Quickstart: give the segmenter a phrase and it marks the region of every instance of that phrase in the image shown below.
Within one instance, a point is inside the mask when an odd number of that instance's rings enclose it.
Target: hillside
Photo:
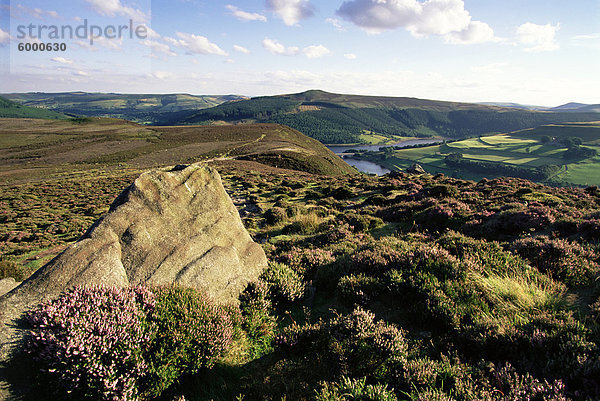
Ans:
[[[220,159],[225,160],[242,159],[282,168],[288,168],[320,174],[355,174],[354,170],[316,140],[309,138],[290,128],[273,124],[261,124],[238,126],[222,126],[148,127],[121,120],[101,118],[88,118],[63,121],[29,120],[25,119],[0,119],[0,172],[4,180],[21,179],[18,177],[41,176],[94,168],[113,169],[125,166],[130,169],[143,169],[180,163],[188,163],[210,159]]]
[[[24,106],[18,103],[9,100],[3,97],[0,97],[0,118],[28,118],[51,119],[65,119],[69,117],[63,114],[41,108]]]
[[[388,148],[378,152],[364,152],[353,156],[375,162],[393,170],[402,170],[415,163],[419,163],[429,173],[442,173],[458,177],[478,180],[484,177],[491,178],[503,176],[511,176],[531,179],[535,181],[561,185],[600,185],[600,122],[545,125],[537,128],[448,142],[432,146],[418,147],[408,149]]]
[[[571,102],[573,103],[568,103],[548,110],[552,111],[576,112],[600,112],[600,104],[586,104]]]
[[[540,112],[475,104],[437,101],[409,98],[348,95],[334,94],[316,90],[296,94],[254,98],[233,103],[226,103],[213,108],[195,112],[182,112],[172,116],[166,116],[168,124],[208,124],[250,122],[273,122],[287,125],[324,143],[392,143],[400,137],[415,136],[424,137],[439,136],[447,138],[465,138],[495,132],[507,132],[552,123],[578,121],[593,121],[598,119],[598,115],[593,113],[580,113]]]
[[[122,118],[133,121],[147,123],[155,123],[155,115],[163,113],[169,114],[185,110],[196,110],[213,107],[225,102],[246,99],[245,97],[233,95],[214,96],[210,95],[170,94],[127,94],[74,92],[52,93],[31,92],[29,93],[14,93],[2,95],[6,98],[24,105],[42,108],[75,115]]]
[[[158,358],[169,369],[151,382],[164,392],[159,399],[214,400],[378,400],[511,401],[515,400],[582,401],[599,399],[600,349],[598,317],[600,312],[600,262],[598,209],[600,202],[599,188],[553,188],[518,179],[467,181],[444,176],[396,174],[379,177],[356,175],[325,176],[280,169],[227,156],[206,161],[220,172],[224,184],[255,241],[263,244],[270,266],[241,296],[239,306],[230,306],[218,316],[233,327],[213,365],[191,372],[182,361],[187,345],[207,337],[221,341],[211,319],[210,337],[201,330],[184,331],[190,316],[182,312],[166,317],[179,340],[166,344]],[[138,173],[129,166],[140,166],[140,159],[111,156],[92,165],[72,163],[67,171],[45,159],[52,171],[40,166],[23,176],[24,164],[15,158],[12,170],[5,164],[0,174],[21,180],[0,183],[0,277],[25,278],[36,264],[57,254],[107,211],[108,206]],[[95,120],[97,137],[124,132],[123,142],[146,138],[161,145],[152,153],[154,162],[188,162],[189,154],[180,153],[184,148],[223,148],[241,151],[234,143],[236,135],[248,138],[237,143],[247,146],[261,136],[277,138],[277,126],[228,127],[230,135],[213,141],[217,128],[172,127],[163,132],[123,122]],[[65,355],[55,370],[33,370],[41,366],[26,354],[1,371],[26,400],[82,399],[66,393],[86,384],[89,376],[59,377],[63,370],[82,360],[76,352]],[[35,136],[51,127],[50,123],[42,130],[29,127],[30,134],[20,133],[24,142],[11,152],[25,152]],[[112,321],[129,321],[129,310],[94,310],[92,317],[105,312]],[[56,122],[66,136],[78,135],[93,144],[92,127],[70,130]],[[147,387],[147,369],[127,370],[126,378]],[[110,354],[91,365],[78,364],[81,370],[110,365]],[[141,344],[123,341],[116,347],[122,354]],[[63,330],[60,325],[42,324],[45,330]],[[77,308],[78,319],[86,319],[86,308]],[[61,132],[57,130],[44,139],[46,145]],[[168,136],[176,144],[171,148],[163,140]],[[94,342],[85,340],[81,347],[94,347]],[[156,155],[168,153],[162,161]]]

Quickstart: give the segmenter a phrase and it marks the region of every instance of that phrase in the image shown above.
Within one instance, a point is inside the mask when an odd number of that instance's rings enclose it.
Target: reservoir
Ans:
[[[383,175],[391,172],[390,170],[373,162],[351,158],[343,158],[346,163],[356,168],[360,171],[368,174]]]
[[[378,151],[381,147],[392,146],[406,147],[421,144],[431,144],[440,142],[440,140],[430,139],[412,139],[389,145],[341,145],[335,145],[327,146],[331,151],[338,155],[341,155],[345,153],[349,150],[361,150]],[[383,175],[389,173],[390,170],[380,165],[369,161],[357,159],[350,157],[344,157],[343,160],[350,165],[355,167],[360,171],[368,174]]]

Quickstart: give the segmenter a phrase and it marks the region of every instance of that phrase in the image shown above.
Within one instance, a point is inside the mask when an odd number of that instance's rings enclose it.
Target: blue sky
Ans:
[[[568,102],[600,103],[600,1],[594,0],[477,0],[223,0],[74,0],[55,2],[36,0],[0,0],[0,92],[47,91],[89,91],[143,93],[239,94],[253,96],[297,92],[309,89],[323,89],[331,92],[414,97],[469,102],[494,101],[553,106]],[[88,22],[87,38],[49,37],[49,27],[42,31],[42,38],[30,38],[26,28],[32,25],[34,34],[40,26],[76,29]],[[67,51],[18,51],[19,43],[66,43]],[[126,29],[122,38],[107,38],[106,28],[130,25],[142,27],[147,33],[131,38]],[[90,25],[96,25],[104,33],[89,38]]]

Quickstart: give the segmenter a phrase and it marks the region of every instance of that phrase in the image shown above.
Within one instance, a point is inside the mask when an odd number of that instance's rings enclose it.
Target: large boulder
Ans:
[[[90,286],[97,285],[120,286],[149,284],[154,285],[168,285],[177,284],[203,289],[219,302],[236,302],[238,296],[248,282],[256,279],[267,265],[266,257],[261,247],[253,241],[244,227],[237,210],[225,190],[217,170],[197,165],[179,166],[170,170],[157,170],[144,173],[115,200],[107,214],[96,222],[80,240],[73,244],[16,288],[0,298],[0,344],[8,345],[10,335],[16,333],[10,326],[27,309],[41,301],[55,297],[68,288],[81,285]]]

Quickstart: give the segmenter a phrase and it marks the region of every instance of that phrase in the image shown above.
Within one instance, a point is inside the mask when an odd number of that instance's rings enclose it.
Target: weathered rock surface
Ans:
[[[171,170],[159,170],[144,173],[115,200],[108,213],[94,224],[83,237],[13,290],[0,298],[0,344],[6,345],[15,333],[9,326],[27,309],[43,300],[58,296],[63,290],[79,285],[99,285],[122,286],[147,284],[160,285],[179,284],[206,290],[216,301],[233,303],[249,281],[256,279],[267,265],[266,257],[261,247],[253,241],[244,227],[237,210],[223,187],[220,177],[214,169],[193,165],[188,167],[180,166]]]
[[[16,279],[12,278],[7,278],[0,280],[0,296],[1,296],[7,293],[16,287],[19,283],[14,280]]]
[[[420,165],[416,163],[406,169],[407,173],[412,174],[425,174],[426,172],[421,165]]]

